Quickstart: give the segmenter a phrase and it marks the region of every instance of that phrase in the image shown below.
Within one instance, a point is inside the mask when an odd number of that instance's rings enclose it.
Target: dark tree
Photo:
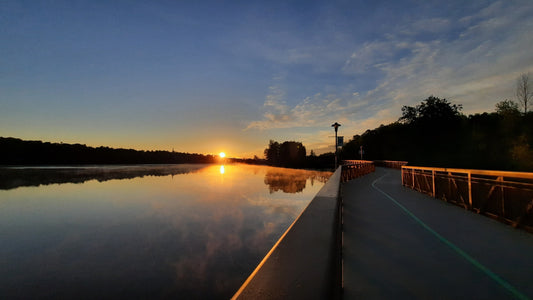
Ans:
[[[290,141],[286,141],[281,144],[275,141],[270,140],[269,145],[264,151],[265,156],[269,164],[277,166],[290,167],[303,167],[306,162],[306,149],[301,142]]]
[[[495,106],[496,108],[496,112],[499,114],[503,116],[517,116],[520,114],[519,107],[517,103],[506,99],[506,100],[498,102]]]
[[[409,124],[415,122],[418,118],[418,111],[417,107],[403,106],[401,110],[402,110],[402,116],[399,120],[400,122]]]
[[[532,88],[529,81],[529,73],[524,73],[519,76],[517,80],[516,95],[520,103],[524,109],[524,114],[527,114],[528,110],[528,106],[531,98],[533,97],[533,93]]]
[[[277,141],[271,140],[270,140],[268,148],[265,149],[264,152],[265,157],[269,164],[274,165],[278,165],[280,162],[280,145]]]
[[[430,96],[415,107],[405,106],[402,107],[402,117],[398,120],[405,123],[424,122],[447,121],[455,119],[461,116],[462,104],[452,104],[445,99],[441,99],[437,97]]]
[[[300,167],[304,164],[306,156],[306,149],[301,142],[287,141],[280,145],[279,152],[280,162],[282,166],[295,167]]]

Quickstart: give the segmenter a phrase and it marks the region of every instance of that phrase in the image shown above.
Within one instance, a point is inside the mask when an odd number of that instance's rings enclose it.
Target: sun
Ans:
[[[220,158],[225,158],[226,156],[227,155],[223,152],[220,152],[219,154]]]

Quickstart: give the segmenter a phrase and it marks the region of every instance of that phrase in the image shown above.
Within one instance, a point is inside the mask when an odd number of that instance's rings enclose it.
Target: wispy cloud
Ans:
[[[345,118],[352,114],[356,108],[363,106],[367,103],[362,101],[358,101],[359,95],[356,91],[350,97],[342,96],[338,96],[333,94],[327,95],[323,95],[319,93],[302,100],[293,106],[288,106],[285,101],[279,99],[279,96],[285,94],[277,87],[271,87],[271,90],[276,92],[267,96],[263,106],[264,112],[262,120],[250,122],[246,129],[258,129],[263,130],[281,128],[308,127],[312,127],[323,126],[335,118]]]
[[[532,4],[519,7],[497,2],[476,14],[452,21],[464,24],[456,37],[427,40],[413,40],[410,35],[405,35],[405,29],[390,35],[387,39],[371,42],[355,52],[347,62],[345,69],[356,68],[367,69],[371,67],[379,69],[384,74],[377,87],[367,93],[367,97],[382,99],[385,106],[404,104],[411,104],[430,94],[449,98],[464,104],[466,111],[491,110],[494,103],[512,95],[514,80],[519,73],[533,68],[533,53],[528,50],[533,41],[530,33],[533,29],[533,23],[526,18],[533,13]],[[434,18],[414,23],[408,32],[421,32],[423,27],[428,28],[436,22]],[[434,30],[447,26],[451,21],[438,20]]]
[[[338,93],[320,93],[308,96],[298,102],[288,98],[281,102],[272,102],[269,95],[265,99],[263,119],[249,123],[247,129],[307,128],[326,128],[331,120],[343,120],[344,132],[360,133],[367,129],[395,120],[400,116],[402,105],[413,105],[430,95],[446,98],[454,102],[463,104],[465,113],[492,111],[496,102],[512,97],[516,77],[521,73],[533,69],[533,52],[529,49],[533,42],[533,21],[530,17],[533,13],[533,4],[529,1],[497,1],[474,13],[452,17],[433,17],[402,25],[382,36],[365,42],[346,57],[344,65],[339,67],[338,76],[353,77],[355,82],[340,88]],[[314,147],[327,147],[330,138],[315,129],[314,136],[303,134]],[[378,74],[373,88],[363,89],[358,83],[367,74]]]
[[[393,58],[396,51],[407,47],[407,44],[401,43],[392,43],[389,41],[383,40],[385,41],[377,41],[367,42],[361,47],[352,53],[350,57],[346,61],[342,70],[343,71],[349,73],[357,73],[362,74],[368,71],[372,68],[378,68],[382,67]]]

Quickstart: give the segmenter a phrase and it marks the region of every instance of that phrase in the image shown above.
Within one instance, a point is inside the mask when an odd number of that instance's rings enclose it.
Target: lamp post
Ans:
[[[342,125],[336,122],[330,126],[334,127],[335,133],[335,169],[337,169],[337,152],[338,148],[337,143],[338,143],[337,136],[338,127],[339,127]]]

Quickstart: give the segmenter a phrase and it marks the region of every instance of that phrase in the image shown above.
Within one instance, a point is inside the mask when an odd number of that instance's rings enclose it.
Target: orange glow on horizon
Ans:
[[[221,157],[219,158],[225,158],[226,156],[227,155],[223,152],[220,152],[219,156]]]

